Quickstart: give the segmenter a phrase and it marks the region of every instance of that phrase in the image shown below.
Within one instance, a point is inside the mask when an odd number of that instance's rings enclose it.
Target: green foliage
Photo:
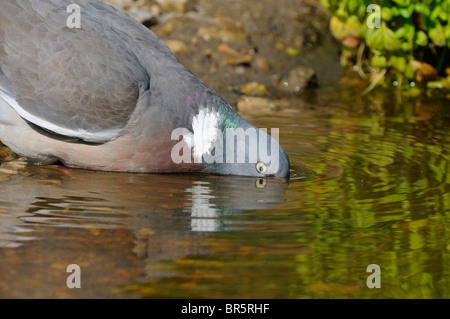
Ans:
[[[392,30],[388,28],[383,21],[380,28],[367,28],[365,35],[366,42],[370,48],[380,51],[386,51],[395,52],[401,48],[401,43],[396,35]]]
[[[406,91],[417,84],[425,89],[429,82],[433,81],[432,87],[446,87],[450,79],[450,0],[319,0],[322,4],[328,8],[333,15],[330,24],[330,29],[334,37],[345,45],[343,55],[349,57],[349,51],[354,53],[356,65],[365,67],[364,72],[371,74],[383,72],[386,76],[378,83],[387,86],[391,83],[396,83],[398,88]],[[364,54],[356,55],[358,51]],[[435,83],[442,81],[441,85]]]

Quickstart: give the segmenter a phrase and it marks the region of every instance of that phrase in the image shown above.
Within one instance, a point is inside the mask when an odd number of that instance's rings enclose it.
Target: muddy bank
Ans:
[[[334,64],[331,68],[335,73],[338,67],[336,51],[337,47],[332,41],[328,28],[329,13],[315,0],[246,0],[242,1],[220,0],[104,0],[127,12],[143,23],[164,40],[175,54],[180,62],[211,85],[231,103],[237,103],[237,99],[243,94],[242,87],[250,82],[257,82],[267,87],[266,97],[277,99],[292,95],[300,95],[304,88],[316,86],[322,80],[317,75],[330,73],[329,61],[324,57],[332,55]],[[329,52],[317,57],[315,53],[316,48],[327,45]]]

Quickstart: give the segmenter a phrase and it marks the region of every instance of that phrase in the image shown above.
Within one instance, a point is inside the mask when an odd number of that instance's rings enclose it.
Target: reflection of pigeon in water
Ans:
[[[255,176],[259,177],[271,175],[286,178],[289,174],[288,156],[275,140],[251,125],[240,116],[209,86],[177,62],[171,51],[155,34],[124,13],[100,1],[90,0],[1,0],[0,6],[0,139],[18,153],[39,164],[50,163],[59,160],[68,166],[100,170],[143,172],[168,172],[197,171],[215,174]],[[79,10],[80,28],[69,28],[67,8],[74,3]],[[256,132],[245,136],[233,136],[227,139],[227,131]],[[172,133],[178,128],[183,129],[174,137]],[[214,147],[224,146],[222,153]],[[241,162],[237,163],[242,152]]]
[[[25,174],[12,175],[7,179],[2,181],[0,196],[0,210],[6,210],[0,217],[0,247],[16,246],[42,236],[59,236],[48,232],[44,229],[126,229],[140,236],[142,228],[153,232],[152,238],[157,244],[171,239],[164,236],[180,238],[195,236],[186,229],[196,232],[205,232],[234,230],[248,226],[242,219],[235,216],[251,211],[273,210],[283,201],[287,184],[268,179],[261,187],[259,179],[234,176],[210,176],[202,175],[97,173],[85,170],[74,170],[67,175],[63,170],[28,166]],[[35,231],[36,226],[43,227],[43,232]],[[260,223],[259,219],[253,216],[252,222]]]
[[[231,230],[244,227],[246,226],[230,219],[234,215],[242,213],[248,210],[268,209],[272,209],[276,208],[277,204],[283,201],[284,190],[287,185],[261,179],[252,180],[246,179],[239,180],[239,187],[233,186],[232,182],[237,182],[236,178],[232,180],[216,180],[215,182],[199,181],[194,181],[193,186],[186,189],[187,197],[190,203],[183,211],[190,213],[191,219],[191,230],[205,232]],[[244,192],[245,196],[241,196]]]
[[[211,194],[211,190],[208,186],[209,183],[200,181],[198,182],[194,182],[194,185],[186,190],[191,201],[191,205],[184,210],[191,214],[191,227],[193,231],[215,231],[220,229],[220,223],[219,219],[220,215],[218,207],[209,201],[215,197]]]

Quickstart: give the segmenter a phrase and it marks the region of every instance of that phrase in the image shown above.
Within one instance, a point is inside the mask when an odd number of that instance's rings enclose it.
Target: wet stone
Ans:
[[[257,82],[249,82],[241,87],[240,90],[242,93],[248,96],[255,97],[262,97],[266,96],[269,92],[269,88],[265,85],[261,83]]]
[[[268,113],[277,110],[278,106],[273,102],[266,98],[260,97],[242,96],[237,102],[237,106],[238,112],[245,113]]]
[[[300,66],[295,68],[290,71],[287,77],[282,77],[276,74],[272,79],[272,84],[280,91],[284,93],[291,94],[300,94],[302,90],[308,88],[312,88],[317,86],[317,81],[316,72],[311,68]]]

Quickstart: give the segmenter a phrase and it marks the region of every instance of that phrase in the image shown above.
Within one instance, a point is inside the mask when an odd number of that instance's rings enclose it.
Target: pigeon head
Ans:
[[[200,171],[211,174],[248,176],[255,177],[266,177],[271,176],[288,180],[290,172],[288,156],[275,137],[277,138],[279,131],[276,127],[271,129],[272,136],[268,134],[267,129],[260,129],[252,125],[236,112],[224,101],[218,95],[214,94],[203,99],[192,116],[188,116],[189,120],[185,127],[177,128],[172,135],[172,139],[179,139],[180,143],[172,149],[172,160],[179,163],[191,161],[199,165]]]

